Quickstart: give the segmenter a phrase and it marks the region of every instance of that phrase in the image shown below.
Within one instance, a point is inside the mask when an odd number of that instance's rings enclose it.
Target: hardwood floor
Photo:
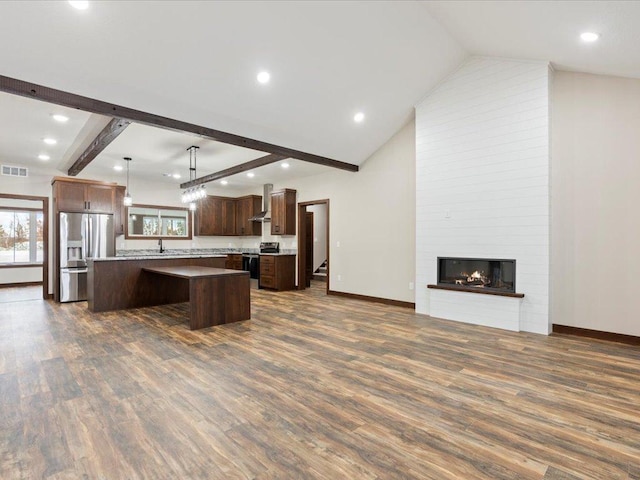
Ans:
[[[408,309],[324,295],[323,285],[305,291],[275,292],[252,289],[252,320],[195,331],[188,330],[188,303],[89,315],[85,303],[61,304],[39,300],[3,304],[0,318],[0,478],[5,479],[511,479],[640,479],[640,349],[632,346],[582,338],[515,333],[439,320],[414,314]]]

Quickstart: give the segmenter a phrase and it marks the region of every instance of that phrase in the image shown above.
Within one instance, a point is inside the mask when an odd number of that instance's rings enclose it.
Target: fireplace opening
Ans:
[[[438,257],[438,285],[452,287],[463,290],[483,290],[510,293],[515,293],[515,260]]]

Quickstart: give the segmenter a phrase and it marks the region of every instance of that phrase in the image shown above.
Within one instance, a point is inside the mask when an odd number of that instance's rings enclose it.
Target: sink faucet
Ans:
[[[160,248],[159,254],[160,253],[162,253],[166,250],[163,248],[163,244],[162,239],[160,239],[158,240],[158,244]]]

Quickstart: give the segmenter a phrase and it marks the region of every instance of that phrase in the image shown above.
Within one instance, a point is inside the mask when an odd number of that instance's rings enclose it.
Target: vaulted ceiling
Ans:
[[[0,75],[14,78],[354,164],[361,164],[412,116],[414,105],[471,54],[549,61],[557,68],[640,78],[640,50],[636,48],[640,10],[638,2],[493,2],[345,1],[223,2],[163,1],[91,2],[88,10],[76,11],[65,1],[0,2]],[[110,119],[69,109],[69,125],[50,125],[50,115],[63,108],[50,106],[32,107],[29,100],[0,95],[0,157],[5,164],[27,163],[33,168],[44,168],[37,156],[45,149],[51,155],[47,168],[62,172]],[[256,157],[261,153],[204,140],[197,137],[132,125],[86,168],[95,177],[113,175],[112,167],[123,156],[133,156],[132,175],[149,176],[180,170],[184,181],[188,164],[187,146],[199,143],[198,174],[207,174]],[[324,168],[295,161],[285,174],[276,164],[255,182],[274,181],[266,177],[312,174]],[[591,29],[603,35],[597,44],[581,45],[578,34]],[[255,80],[261,70],[270,71],[271,81],[263,86]],[[40,143],[51,131],[59,137],[54,148]],[[364,122],[353,122],[355,112],[364,112]]]

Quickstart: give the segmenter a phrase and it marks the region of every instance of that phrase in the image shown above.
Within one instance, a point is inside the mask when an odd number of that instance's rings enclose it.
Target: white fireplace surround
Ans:
[[[416,286],[416,311],[436,317],[511,330],[550,334],[549,313],[549,278],[550,212],[549,208],[550,148],[549,90],[551,71],[547,63],[476,57],[468,61],[416,106]],[[516,289],[525,298],[517,298],[427,288],[427,284],[437,284],[437,257],[506,258],[517,260]]]

